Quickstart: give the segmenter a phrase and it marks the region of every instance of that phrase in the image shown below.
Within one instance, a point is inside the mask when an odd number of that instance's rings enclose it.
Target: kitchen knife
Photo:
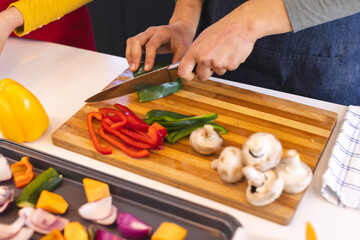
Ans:
[[[164,83],[174,81],[177,79],[177,70],[180,63],[175,63],[159,69],[155,70],[132,79],[115,86],[102,91],[84,101],[87,102],[95,102],[102,101],[122,96],[137,91]]]

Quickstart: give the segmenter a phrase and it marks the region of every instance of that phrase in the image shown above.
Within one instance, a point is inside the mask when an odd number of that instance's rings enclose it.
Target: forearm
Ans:
[[[234,22],[242,29],[242,34],[246,34],[253,40],[255,40],[265,36],[290,32],[292,29],[286,10],[283,0],[249,0],[234,10],[234,11],[229,14],[233,15]]]
[[[177,0],[173,14],[169,22],[170,25],[179,21],[186,23],[193,33],[194,36],[195,34],[198,26],[202,8],[202,1],[200,0]]]
[[[22,15],[24,20],[24,24],[19,27],[15,28],[15,33],[20,36],[22,36],[38,28],[62,17],[66,14],[71,12],[93,0],[63,0],[59,1],[47,0],[20,0],[10,5],[10,7],[16,7],[20,11]]]
[[[294,31],[299,31],[303,29],[317,25],[334,20],[348,16],[360,12],[360,0],[300,0],[284,0],[285,5]]]

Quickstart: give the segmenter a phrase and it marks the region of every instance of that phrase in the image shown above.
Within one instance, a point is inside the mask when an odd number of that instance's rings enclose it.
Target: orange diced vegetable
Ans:
[[[40,239],[41,240],[65,240],[65,239],[62,234],[60,230],[57,228],[54,229],[48,234]]]
[[[71,222],[66,225],[64,231],[64,236],[66,240],[88,240],[88,235],[86,230],[79,222],[75,221],[76,222]]]
[[[187,232],[187,230],[178,225],[174,223],[167,222],[163,222],[155,232],[151,238],[151,240],[181,240],[185,239]]]
[[[31,163],[30,164],[29,159],[26,155],[25,157],[22,157],[21,160],[15,163],[10,165],[16,187],[19,188],[26,186],[34,177],[33,167]]]
[[[108,184],[92,179],[88,178],[84,178],[83,181],[85,192],[88,202],[93,202],[110,196],[110,192]]]
[[[63,197],[58,194],[45,190],[43,190],[40,195],[38,201],[36,205],[36,208],[41,208],[49,212],[57,214],[64,214],[66,211],[68,207],[68,203],[63,199]]]

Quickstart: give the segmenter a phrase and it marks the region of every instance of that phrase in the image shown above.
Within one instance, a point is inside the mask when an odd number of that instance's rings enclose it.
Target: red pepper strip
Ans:
[[[137,141],[123,134],[116,129],[111,128],[109,124],[107,123],[106,118],[104,118],[101,120],[101,124],[105,131],[115,136],[123,141],[127,144],[136,148],[145,149],[150,149],[152,146],[149,144]]]
[[[162,145],[163,144],[163,140],[167,134],[167,132],[166,128],[159,124],[160,123],[155,122],[149,127],[148,134],[150,136],[154,143],[154,146]]]
[[[99,133],[102,138],[115,146],[131,157],[136,158],[142,158],[147,156],[151,153],[148,150],[144,149],[137,149],[130,146],[127,146],[123,143],[112,137],[104,132],[104,128],[100,127],[99,129]]]
[[[26,186],[34,177],[33,167],[31,163],[30,164],[29,159],[26,155],[25,157],[22,157],[21,160],[15,163],[10,165],[14,180],[16,187],[19,188]]]
[[[116,115],[116,121],[113,121],[114,123],[111,127],[115,129],[119,127],[120,127],[124,126],[127,122],[127,118],[124,113],[116,109],[110,108],[102,108],[98,110],[101,113],[102,117],[108,116],[109,113],[114,114],[115,117]],[[114,117],[113,119],[115,120]]]
[[[112,149],[111,146],[106,146],[104,147],[100,145],[94,131],[92,122],[92,118],[94,117],[99,120],[103,119],[102,118],[100,113],[96,112],[89,112],[87,116],[87,121],[88,129],[91,139],[96,150],[101,153],[107,155],[112,153]]]
[[[154,145],[154,141],[151,138],[146,132],[136,131],[137,132],[128,129],[126,128],[120,128],[117,130],[124,134],[133,139],[141,142],[149,144],[153,146]]]
[[[114,107],[115,107],[121,111],[126,115],[128,122],[123,126],[125,127],[132,130],[137,130],[147,132],[150,125],[145,122],[134,114],[131,110],[124,106],[120,104],[115,104]]]

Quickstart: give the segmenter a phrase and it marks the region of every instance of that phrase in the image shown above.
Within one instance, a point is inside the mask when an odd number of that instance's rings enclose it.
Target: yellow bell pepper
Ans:
[[[49,125],[49,119],[47,114],[40,102],[34,95],[23,86],[12,79],[7,78],[0,81],[0,130],[4,138],[18,143],[34,141],[40,137],[47,129]]]

